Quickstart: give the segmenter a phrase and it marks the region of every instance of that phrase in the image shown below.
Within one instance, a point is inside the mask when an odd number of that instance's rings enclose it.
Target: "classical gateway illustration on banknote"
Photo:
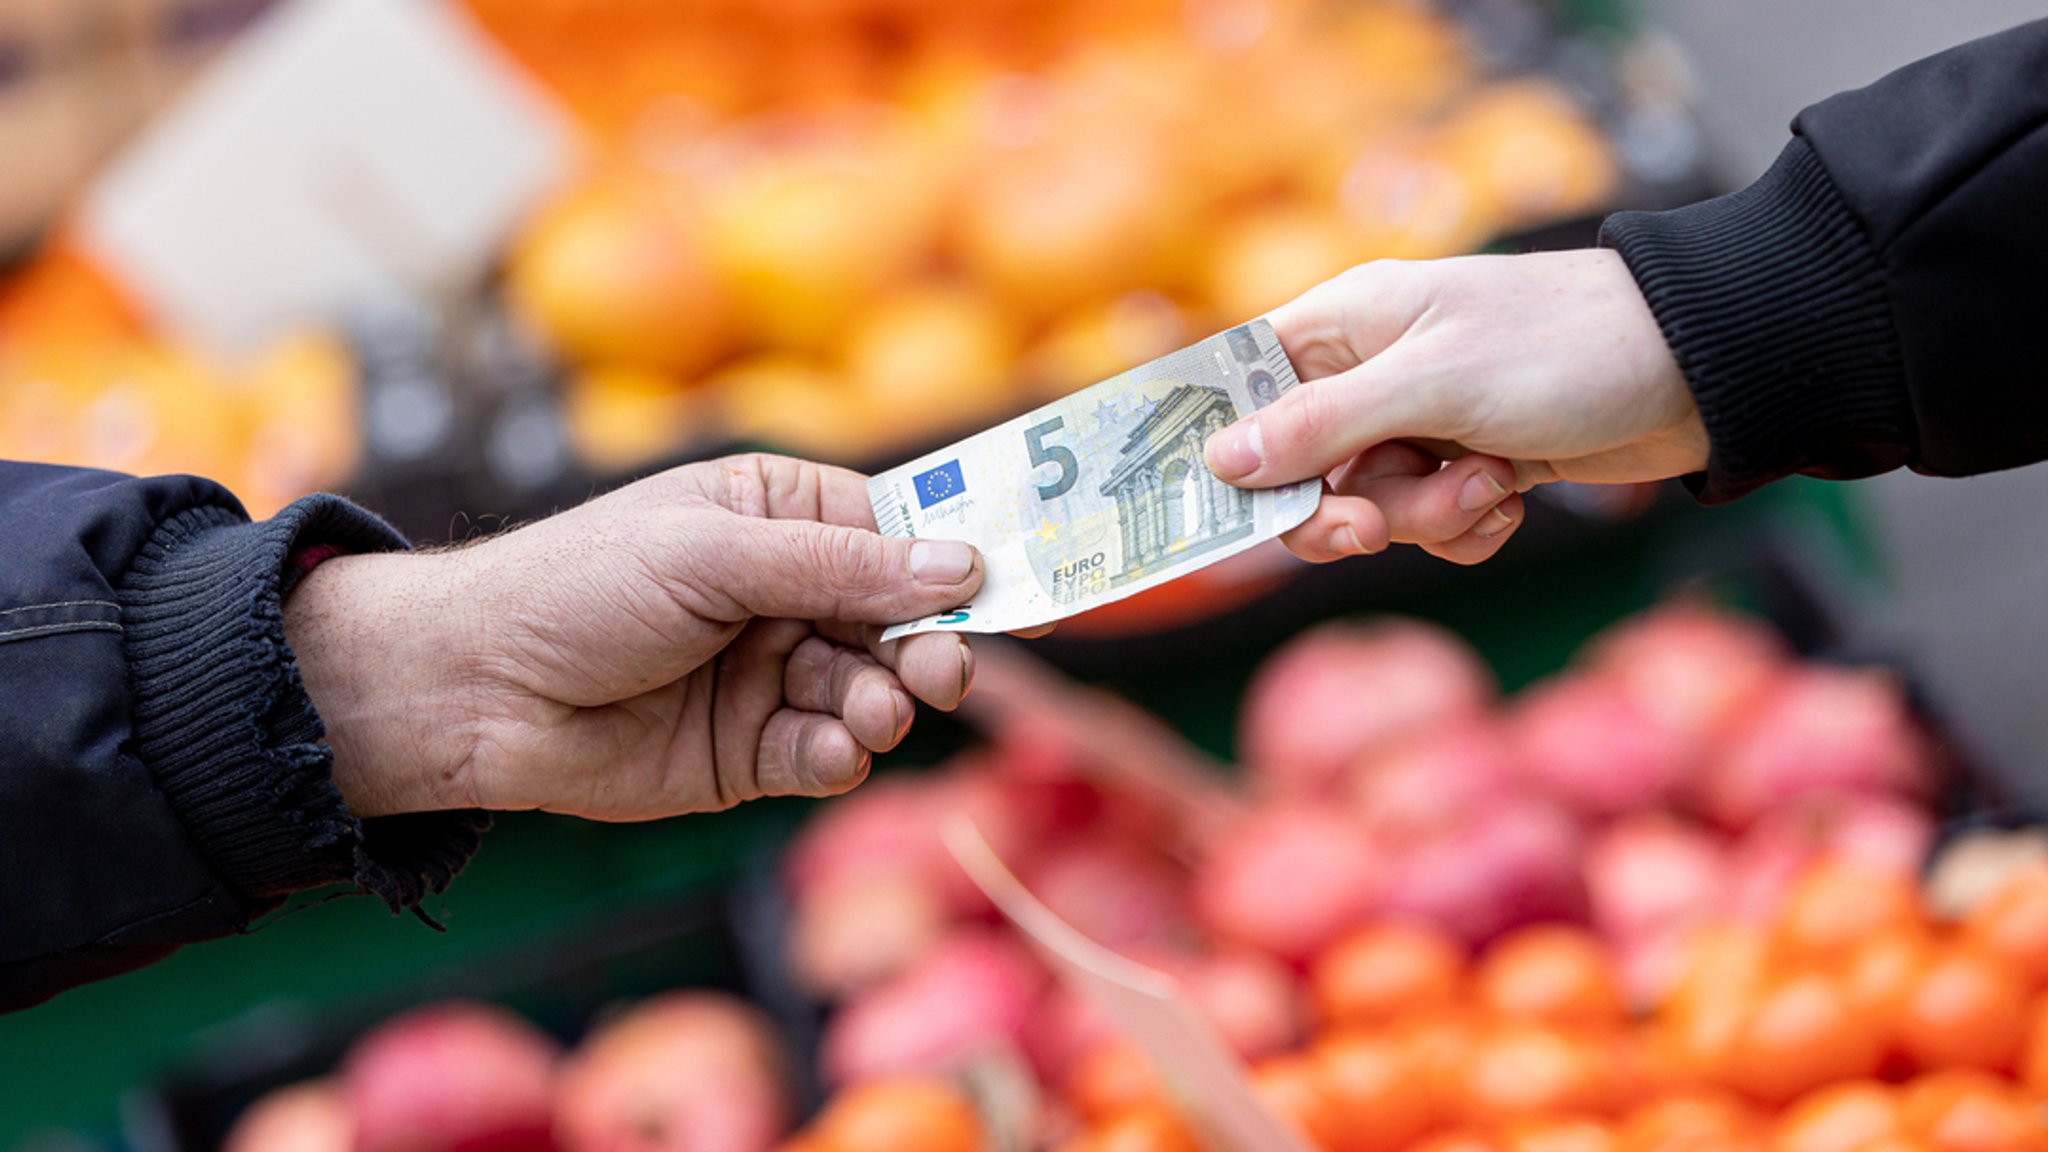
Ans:
[[[1301,522],[1315,509],[1320,485],[1305,483],[1264,491],[1239,490],[1216,479],[1203,462],[1203,444],[1214,431],[1275,400],[1297,381],[1270,325],[1257,320],[1192,345],[873,478],[868,488],[883,533],[968,540],[983,551],[988,575],[977,601],[954,612],[895,626],[886,637],[938,629],[987,632],[1028,628],[1109,603],[1244,550]]]

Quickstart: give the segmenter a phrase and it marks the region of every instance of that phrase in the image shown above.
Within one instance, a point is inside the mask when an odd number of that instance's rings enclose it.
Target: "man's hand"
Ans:
[[[1272,406],[1214,435],[1206,459],[1220,478],[1246,487],[1264,487],[1321,476],[1330,486],[1316,514],[1282,538],[1303,558],[1322,561],[1407,541],[1455,562],[1473,563],[1492,556],[1522,520],[1521,491],[1555,480],[1614,483],[1662,479],[1705,467],[1708,438],[1688,388],[1645,301],[1619,256],[1603,249],[1545,254],[1365,264],[1314,288],[1268,316],[1303,381]]]
[[[745,456],[684,467],[636,483],[576,509],[464,549],[336,558],[313,570],[286,602],[286,628],[309,694],[327,726],[337,785],[359,816],[462,807],[543,809],[610,821],[721,809],[762,795],[835,795],[864,779],[872,753],[894,747],[911,725],[915,699],[949,710],[964,696],[973,668],[965,640],[938,633],[878,644],[880,626],[959,606],[980,587],[981,559],[967,544],[879,537],[860,475],[779,457]]]

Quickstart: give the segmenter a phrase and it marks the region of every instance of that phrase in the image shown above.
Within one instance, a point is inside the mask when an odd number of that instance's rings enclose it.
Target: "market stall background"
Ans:
[[[2019,13],[1957,5],[1954,27],[1857,22],[1817,38],[1755,36],[1769,15],[1675,5],[1676,42],[1616,3],[889,5],[877,31],[807,5],[474,2],[467,15],[539,82],[540,143],[511,141],[496,159],[534,184],[539,213],[505,203],[506,238],[434,231],[445,265],[379,265],[436,216],[434,190],[394,227],[372,149],[366,203],[341,228],[376,268],[326,260],[345,293],[279,312],[270,281],[233,281],[225,295],[159,272],[179,256],[148,223],[178,209],[180,155],[119,150],[174,108],[187,116],[205,59],[265,31],[266,4],[21,5],[12,126],[56,151],[10,225],[23,257],[0,302],[0,455],[222,476],[261,511],[318,486],[351,491],[428,540],[546,511],[623,476],[739,444],[763,444],[867,466],[890,462],[1257,311],[1361,258],[1584,242],[1600,210],[1671,202],[1740,181],[1754,154],[1709,149],[1698,124],[1755,143],[1714,118],[1723,94],[1769,88],[1727,61],[1729,41],[1804,45],[1800,83],[1825,59],[1840,82],[1788,93],[1775,112]],[[154,969],[0,1020],[0,1143],[76,1140],[171,1148],[177,1085],[332,1049],[337,1032],[439,994],[502,996],[567,1035],[605,1000],[699,981],[763,992],[746,937],[747,886],[810,806],[777,803],[655,827],[602,827],[536,817],[508,819],[437,913],[453,931],[436,936],[352,900],[296,909],[247,940],[192,948]],[[1287,637],[1328,616],[1366,609],[1432,618],[1474,641],[1511,689],[1556,670],[1587,635],[1684,581],[1704,581],[1777,616],[1801,642],[1894,660],[1908,647],[1886,622],[1883,557],[1913,530],[1894,516],[1880,534],[1840,489],[1795,483],[1726,513],[1700,513],[1675,494],[1572,492],[1543,505],[1508,559],[1472,572],[1394,556],[1305,573],[1270,558],[1132,612],[1072,629],[1042,649],[1058,663],[1157,709],[1213,754],[1227,755],[1249,670]],[[956,725],[929,724],[898,762],[932,761],[972,738]],[[211,227],[244,224],[274,173],[245,181]],[[322,257],[326,221],[288,220],[286,255]],[[252,128],[186,127],[183,139],[226,140],[225,172]],[[1217,83],[1203,53],[1253,64]],[[2009,782],[2015,766],[1990,756],[1978,766]],[[386,123],[359,107],[343,133]],[[536,176],[559,147],[560,179]],[[1325,114],[1278,126],[1303,105]]]

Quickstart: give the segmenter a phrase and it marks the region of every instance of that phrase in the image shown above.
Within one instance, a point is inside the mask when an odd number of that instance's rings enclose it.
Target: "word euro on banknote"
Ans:
[[[884,640],[926,631],[997,632],[1036,627],[1133,595],[1243,551],[1304,521],[1319,502],[1320,486],[1315,480],[1257,492],[1234,488],[1216,479],[1203,462],[1203,445],[1213,432],[1266,405],[1296,384],[1296,376],[1270,325],[1261,320],[1221,333],[872,478],[868,489],[880,530],[886,535],[957,539],[972,543],[983,553],[987,577],[975,601],[952,612],[896,625],[884,632]]]

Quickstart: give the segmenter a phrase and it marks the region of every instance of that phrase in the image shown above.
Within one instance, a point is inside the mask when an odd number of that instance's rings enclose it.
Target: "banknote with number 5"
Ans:
[[[1317,480],[1250,492],[1217,480],[1203,462],[1203,445],[1213,432],[1274,401],[1298,381],[1270,325],[1260,319],[1206,339],[870,479],[869,494],[881,532],[892,536],[968,540],[984,554],[987,579],[973,602],[949,613],[894,625],[884,639],[937,630],[999,632],[1036,627],[1136,594],[1254,546],[1299,524],[1313,512],[1321,493]]]

